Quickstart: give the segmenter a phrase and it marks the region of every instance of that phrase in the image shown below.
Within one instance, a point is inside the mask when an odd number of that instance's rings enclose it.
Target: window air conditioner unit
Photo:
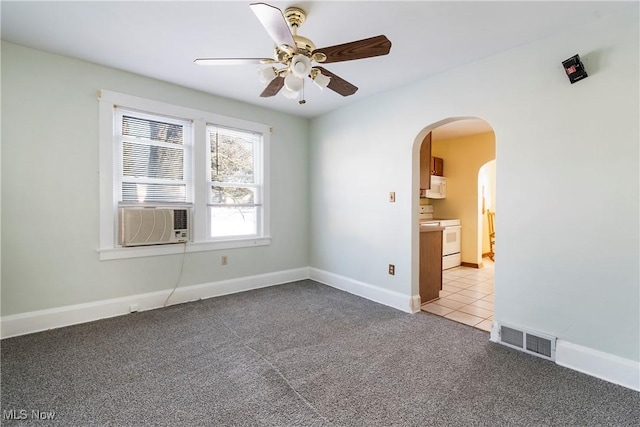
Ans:
[[[120,208],[119,223],[119,244],[126,247],[148,245],[171,244],[188,242],[190,236],[189,227],[189,220],[188,209],[158,208]]]

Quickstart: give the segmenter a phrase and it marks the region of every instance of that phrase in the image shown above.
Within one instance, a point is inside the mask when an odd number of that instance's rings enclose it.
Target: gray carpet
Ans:
[[[303,281],[3,340],[1,367],[3,425],[124,426],[156,425],[221,426],[546,426],[637,426],[640,419],[640,394],[490,342],[485,332],[426,313],[409,315],[311,281]],[[54,420],[37,421],[33,411],[56,411]]]

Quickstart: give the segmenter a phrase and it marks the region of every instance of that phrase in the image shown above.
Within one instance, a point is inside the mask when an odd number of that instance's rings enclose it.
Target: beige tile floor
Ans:
[[[421,310],[489,332],[493,319],[494,283],[494,263],[486,257],[483,261],[483,268],[459,267],[443,270],[443,286],[438,299],[426,303],[421,306]]]

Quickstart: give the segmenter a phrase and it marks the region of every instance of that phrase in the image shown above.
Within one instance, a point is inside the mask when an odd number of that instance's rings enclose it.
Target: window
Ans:
[[[116,191],[118,201],[124,204],[151,203],[155,204],[180,203],[192,203],[191,136],[191,122],[152,115],[116,108],[115,121],[115,149],[117,154],[116,173]]]
[[[208,183],[209,234],[211,238],[250,235],[258,235],[260,231],[261,193],[260,170],[259,166],[260,152],[260,135],[209,125],[207,129],[208,151],[210,158],[208,175],[210,179]]]
[[[263,245],[269,244],[268,167],[269,126],[107,91],[99,91],[100,129],[100,259],[110,259],[178,253],[184,251],[199,251]],[[122,248],[118,244],[118,209],[131,206],[160,207],[185,207],[189,209],[191,237],[185,249],[182,245],[164,245]]]

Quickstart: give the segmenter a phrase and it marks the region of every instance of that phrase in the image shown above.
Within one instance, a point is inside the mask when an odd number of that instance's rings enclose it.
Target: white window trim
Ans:
[[[100,260],[108,260],[195,252],[269,245],[271,241],[270,232],[270,127],[266,125],[166,103],[100,89],[98,93],[99,107],[99,162],[100,184],[100,224],[99,247]],[[130,109],[193,120],[193,134],[194,142],[192,159],[194,175],[193,185],[195,195],[206,194],[206,163],[197,159],[207,159],[206,146],[196,141],[205,141],[207,123],[214,123],[223,126],[257,132],[263,135],[262,147],[263,153],[263,228],[261,237],[237,238],[213,241],[207,239],[207,199],[196,195],[194,202],[194,212],[191,231],[191,241],[185,244],[181,244],[135,247],[117,247],[117,202],[114,190],[114,165],[117,160],[113,142],[114,128],[114,107],[119,106]]]

